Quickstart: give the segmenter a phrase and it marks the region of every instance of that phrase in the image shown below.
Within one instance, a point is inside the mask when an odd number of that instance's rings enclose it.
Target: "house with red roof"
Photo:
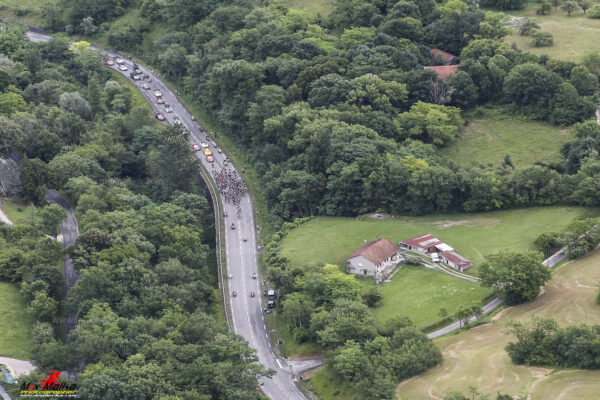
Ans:
[[[458,58],[454,55],[437,48],[434,48],[430,49],[430,54],[434,60],[439,59],[443,60],[443,64],[446,65],[450,65],[454,63],[457,59]]]
[[[363,276],[373,276],[377,282],[390,271],[403,259],[398,252],[400,248],[386,238],[380,238],[374,241],[369,242],[351,254],[346,259],[347,272],[350,273]]]
[[[441,66],[425,66],[424,69],[431,70],[435,72],[441,80],[446,80],[453,74],[458,71],[458,65],[445,65]]]

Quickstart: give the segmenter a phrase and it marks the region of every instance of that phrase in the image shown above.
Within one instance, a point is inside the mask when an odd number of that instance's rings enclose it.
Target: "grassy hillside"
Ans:
[[[525,121],[508,116],[504,117],[493,117],[475,118],[468,124],[453,143],[440,151],[443,156],[465,166],[480,164],[484,166],[491,164],[498,166],[504,161],[504,157],[509,154],[514,165],[518,167],[524,167],[532,164],[537,161],[548,162],[558,160],[560,147],[565,142],[571,138],[570,129],[562,129],[547,123],[532,121]]]
[[[534,315],[540,317],[552,317],[562,326],[581,323],[600,324],[600,307],[596,302],[596,298],[600,276],[600,249],[582,259],[563,265],[556,270],[552,279],[545,287],[545,293],[531,302],[505,310],[496,316],[492,323],[436,340],[443,352],[444,362],[438,367],[413,380],[409,380],[399,386],[398,393],[401,399],[441,398],[447,392],[453,390],[467,391],[469,386],[474,385],[483,393],[507,392],[512,395],[520,394],[529,395],[531,400],[553,399],[576,399],[580,400],[597,399],[600,391],[600,371],[556,371],[550,368],[530,367],[513,365],[503,348],[512,338],[506,334],[506,324],[511,321],[527,321]]]
[[[539,4],[533,2],[528,4],[527,9],[508,13],[517,16],[526,16],[540,25],[541,29],[552,33],[554,37],[554,45],[550,47],[540,47],[536,48],[531,45],[531,37],[527,36],[520,36],[518,32],[513,32],[513,34],[505,37],[505,41],[510,44],[515,42],[519,49],[537,54],[546,54],[552,58],[568,61],[580,61],[585,53],[598,50],[597,39],[600,34],[600,19],[592,19],[585,16],[581,12],[572,14],[569,18],[566,13],[558,9],[549,15],[542,16],[538,16],[535,12]]]
[[[401,217],[381,220],[374,219],[367,216],[356,218],[344,218],[322,217],[316,218],[302,225],[288,234],[281,244],[281,254],[289,260],[291,265],[324,262],[340,265],[344,265],[346,257],[364,244],[363,240],[373,240],[378,237],[386,237],[394,242],[429,232],[453,247],[476,264],[481,263],[487,255],[506,249],[529,249],[537,236],[542,232],[559,230],[578,217],[589,215],[598,215],[600,210],[578,207],[541,207],[527,209],[500,211],[484,213],[435,215],[420,217]]]
[[[30,351],[32,345],[31,340],[31,322],[25,311],[25,304],[15,284],[4,282],[0,282],[0,356],[22,359],[27,359],[31,358]]]

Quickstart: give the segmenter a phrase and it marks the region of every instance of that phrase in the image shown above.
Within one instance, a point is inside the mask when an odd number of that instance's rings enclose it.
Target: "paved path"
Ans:
[[[15,379],[21,375],[26,375],[33,371],[36,367],[29,361],[26,361],[12,358],[4,357],[0,357],[0,364],[6,365],[8,370]]]
[[[63,246],[66,248],[74,244],[79,235],[78,224],[72,209],[66,200],[55,189],[49,189],[46,195],[49,202],[60,205],[65,210],[67,217],[62,221],[60,226]],[[63,264],[63,272],[65,284],[65,289],[67,293],[81,276],[75,272],[73,260],[65,254]],[[75,327],[77,322],[75,317],[71,315],[66,315],[66,331],[68,335]],[[69,337],[67,335],[67,341],[69,341]]]
[[[12,221],[8,218],[6,214],[0,208],[0,221],[8,225],[13,225]]]

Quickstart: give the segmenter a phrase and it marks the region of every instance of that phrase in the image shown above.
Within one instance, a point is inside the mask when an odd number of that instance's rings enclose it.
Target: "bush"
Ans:
[[[552,46],[553,44],[553,36],[550,32],[546,32],[539,31],[532,33],[532,42],[533,46],[538,47],[543,47]]]
[[[411,255],[408,255],[404,261],[405,264],[418,266],[421,265],[422,260],[421,259],[420,257]]]
[[[597,4],[590,8],[587,14],[589,18],[593,18],[597,19],[600,18],[600,4]]]

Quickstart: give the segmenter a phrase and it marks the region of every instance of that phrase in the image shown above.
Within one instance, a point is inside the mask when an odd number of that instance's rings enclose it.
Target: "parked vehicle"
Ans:
[[[270,308],[275,308],[276,304],[275,306],[275,301],[271,300],[267,302],[267,308],[272,309]]]
[[[267,291],[267,296],[268,300],[275,300],[276,296],[275,290],[272,289]]]

